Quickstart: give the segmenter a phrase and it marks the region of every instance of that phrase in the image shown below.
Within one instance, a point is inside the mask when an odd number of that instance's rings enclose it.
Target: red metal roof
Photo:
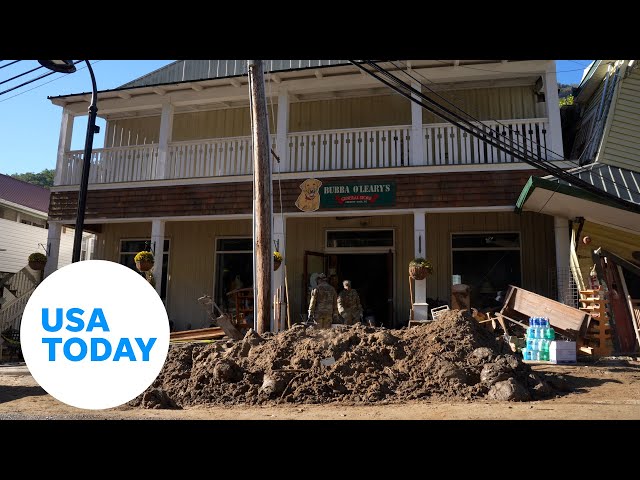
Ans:
[[[50,191],[46,188],[31,184],[0,173],[0,199],[31,208],[42,212],[48,214],[50,195]]]

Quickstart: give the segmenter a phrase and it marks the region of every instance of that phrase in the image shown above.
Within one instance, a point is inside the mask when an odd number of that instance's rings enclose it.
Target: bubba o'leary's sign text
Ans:
[[[108,360],[117,361],[124,359],[134,362],[139,361],[148,362],[151,350],[157,339],[153,337],[146,339],[136,337],[132,339],[128,338],[110,339],[106,336],[75,336],[65,339],[61,336],[43,336],[42,343],[48,347],[48,359],[51,363],[59,358],[60,352],[68,361],[79,362],[88,357],[89,361],[96,362]],[[105,315],[102,308],[94,308],[86,322],[83,316],[86,312],[79,308],[70,308],[65,312],[63,308],[55,308],[55,315],[50,315],[49,308],[42,308],[42,326],[45,331],[52,334],[58,333],[63,329],[75,333],[99,333],[103,335],[110,331]]]
[[[384,206],[395,206],[396,188],[395,182],[391,181],[384,182],[365,182],[333,184],[326,184],[321,187],[321,208],[350,208],[354,207],[367,208],[374,208]]]

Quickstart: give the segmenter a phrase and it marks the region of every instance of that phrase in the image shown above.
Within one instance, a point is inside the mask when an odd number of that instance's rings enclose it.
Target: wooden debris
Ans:
[[[242,333],[236,328],[231,320],[231,318],[220,309],[210,296],[206,295],[199,298],[198,301],[206,309],[209,316],[224,332],[229,337],[234,340],[241,340],[243,337]],[[213,306],[220,312],[220,316],[216,317],[213,311]]]
[[[179,331],[170,333],[170,341],[204,340],[217,339],[224,337],[225,333],[222,328],[218,327],[211,327],[202,329]]]

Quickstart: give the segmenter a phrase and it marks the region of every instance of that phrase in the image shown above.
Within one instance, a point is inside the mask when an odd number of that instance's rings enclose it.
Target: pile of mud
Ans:
[[[550,383],[522,362],[519,355],[513,354],[502,338],[485,329],[464,311],[452,310],[428,324],[395,330],[358,325],[322,330],[296,325],[287,331],[261,336],[251,329],[240,342],[172,344],[162,370],[152,385],[129,404],[146,408],[178,408],[199,405],[212,405],[345,402],[352,404],[363,404],[375,402],[397,402],[418,399],[434,401],[453,401],[485,399],[523,401],[548,397],[554,393]]]

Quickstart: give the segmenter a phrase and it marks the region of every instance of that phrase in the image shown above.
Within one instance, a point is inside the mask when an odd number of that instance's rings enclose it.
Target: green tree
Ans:
[[[16,173],[12,174],[11,177],[36,185],[41,186],[46,188],[50,188],[53,184],[55,172],[53,169],[45,169],[38,173],[29,172],[20,174]]]
[[[574,101],[574,99],[573,95],[568,95],[567,97],[561,98],[559,99],[559,103],[560,107],[571,105],[573,105]]]

